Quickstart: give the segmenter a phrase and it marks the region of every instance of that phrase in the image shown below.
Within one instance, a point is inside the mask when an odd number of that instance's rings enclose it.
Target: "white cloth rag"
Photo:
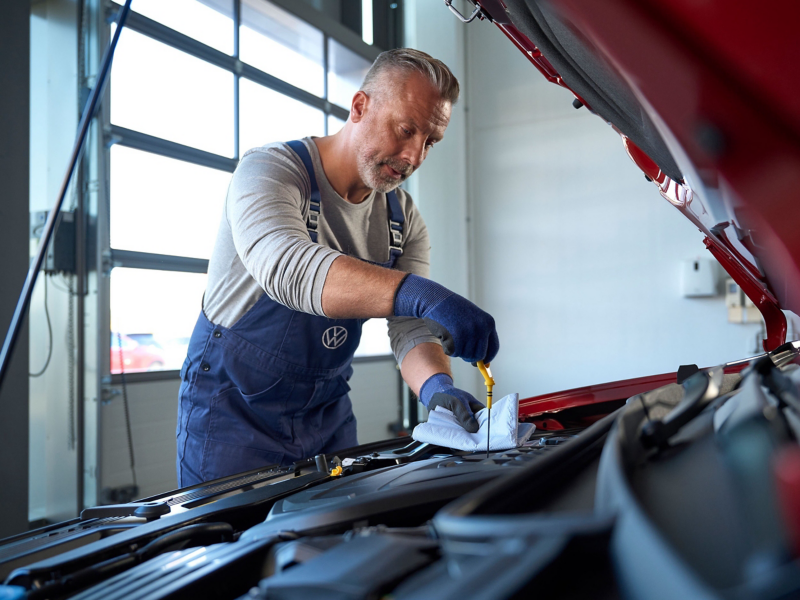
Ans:
[[[476,415],[480,427],[477,433],[469,433],[460,425],[451,411],[440,407],[429,413],[428,421],[416,426],[412,434],[414,440],[465,451],[475,451],[486,450],[488,419],[491,414],[491,438],[489,442],[489,448],[496,451],[510,449],[523,445],[530,437],[535,429],[535,424],[518,422],[519,398],[517,392],[506,396],[494,403],[491,411],[485,408],[479,411]]]

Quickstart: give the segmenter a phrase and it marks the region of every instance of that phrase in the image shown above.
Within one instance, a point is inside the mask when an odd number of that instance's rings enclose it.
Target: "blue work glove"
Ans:
[[[499,340],[495,327],[494,319],[487,313],[465,298],[432,281],[409,273],[403,280],[396,291],[394,305],[394,315],[421,318],[434,335],[441,340],[445,355],[460,357],[467,362],[475,363],[482,360],[487,363],[493,360],[499,349]]]
[[[479,423],[473,414],[486,407],[467,392],[454,387],[453,380],[448,374],[438,373],[428,378],[420,389],[420,401],[430,412],[438,406],[445,408],[453,413],[460,424],[468,433],[476,433],[479,429]]]

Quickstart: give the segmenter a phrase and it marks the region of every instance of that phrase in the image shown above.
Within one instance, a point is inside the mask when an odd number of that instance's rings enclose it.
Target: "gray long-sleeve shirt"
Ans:
[[[305,224],[309,209],[310,180],[302,161],[285,143],[275,143],[250,150],[243,156],[230,183],[216,242],[209,265],[208,278],[203,308],[209,321],[230,328],[266,293],[270,298],[292,309],[322,316],[322,291],[330,265],[341,253],[375,262],[386,262],[390,256],[388,225],[389,214],[385,194],[373,192],[360,204],[347,203],[331,186],[323,170],[316,145],[310,137],[303,140],[310,153],[321,198],[321,215],[318,231],[318,244],[311,241]],[[407,193],[399,188],[397,194],[405,219],[402,248],[404,253],[398,258],[395,268],[428,278],[430,242],[424,221]],[[399,364],[410,349],[421,343],[438,341],[420,319],[394,317],[389,319],[389,333],[392,349]]]

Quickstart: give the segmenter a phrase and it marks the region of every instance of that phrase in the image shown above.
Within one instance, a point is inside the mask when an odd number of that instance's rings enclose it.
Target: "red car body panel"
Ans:
[[[656,185],[661,195],[681,212],[705,234],[704,243],[706,247],[734,280],[759,309],[765,321],[767,336],[763,343],[765,351],[773,350],[785,342],[788,327],[785,316],[781,310],[780,305],[765,279],[753,261],[752,255],[744,245],[742,249],[750,254],[750,258],[746,257],[742,250],[738,249],[726,232],[727,228],[736,228],[731,222],[714,223],[709,211],[703,206],[688,187],[667,177],[651,159],[626,137],[622,135],[623,143],[629,156]]]
[[[582,387],[537,396],[520,400],[519,405],[520,417],[529,417],[540,416],[546,413],[557,413],[565,409],[627,399],[632,396],[676,382],[676,374],[672,372],[663,374],[636,378]]]
[[[139,372],[163,368],[165,361],[163,352],[154,346],[146,344],[140,344],[134,340],[124,335],[119,339],[114,334],[110,351],[110,370],[112,374]],[[120,340],[122,343],[122,349],[120,349]]]
[[[629,379],[588,386],[526,398],[519,401],[519,414],[521,419],[534,421],[551,418],[558,413],[567,409],[596,405],[623,400],[676,382],[678,377],[675,372]],[[731,374],[740,372],[750,364],[748,360],[743,360],[727,366],[723,369],[726,374]]]

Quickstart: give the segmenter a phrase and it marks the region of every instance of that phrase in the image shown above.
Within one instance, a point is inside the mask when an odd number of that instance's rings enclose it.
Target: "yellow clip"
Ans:
[[[489,366],[491,365],[486,364],[482,361],[478,361],[477,366],[481,373],[484,378],[487,389],[487,408],[491,409],[492,405],[492,398],[493,394],[492,390],[495,383],[493,378]]]
[[[336,467],[332,469],[330,475],[334,477],[343,475],[342,474],[342,470],[343,471],[341,466],[336,466]]]

